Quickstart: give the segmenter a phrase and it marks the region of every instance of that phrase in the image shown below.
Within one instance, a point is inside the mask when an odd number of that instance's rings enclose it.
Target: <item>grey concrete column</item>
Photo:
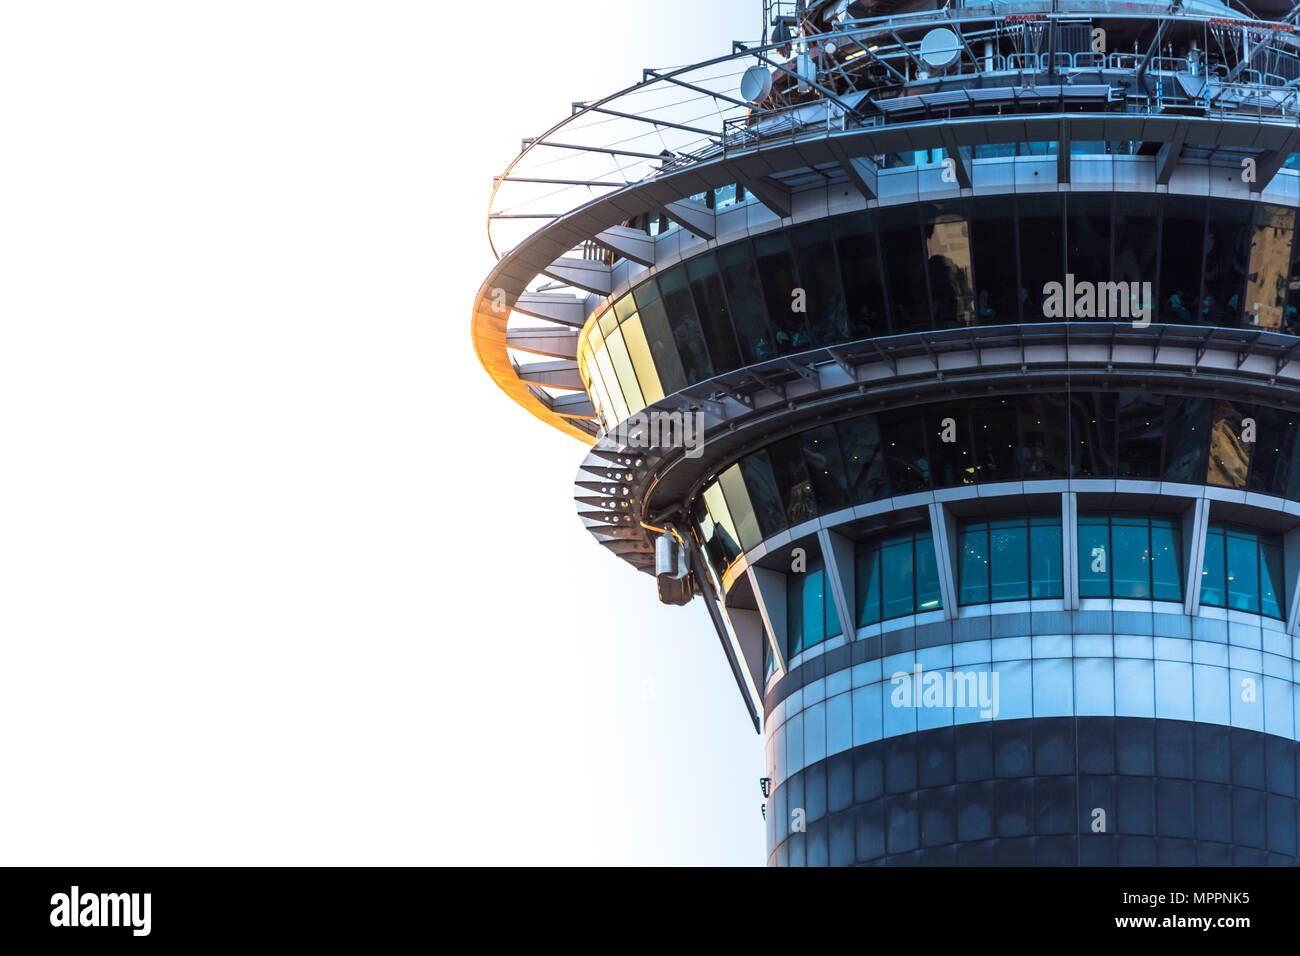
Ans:
[[[1078,511],[1077,492],[1063,492],[1061,498],[1063,595],[1066,610],[1077,610],[1079,606],[1078,528]]]
[[[758,611],[724,606],[724,612],[728,620],[740,651],[744,668],[761,702],[765,691],[765,672],[763,664],[763,647],[767,639],[761,615]]]
[[[1283,538],[1284,552],[1284,570],[1286,590],[1285,599],[1287,633],[1294,636],[1300,628],[1300,527],[1286,533]]]
[[[818,532],[818,539],[826,571],[826,576],[840,621],[842,633],[847,641],[856,640],[855,591],[855,565],[854,542],[835,532],[820,528]]]
[[[945,621],[957,617],[958,603],[957,580],[957,537],[956,518],[940,503],[936,502],[929,505],[929,515]]]
[[[1184,513],[1182,520],[1183,554],[1185,562],[1185,583],[1184,610],[1186,614],[1193,616],[1199,613],[1201,582],[1205,554],[1206,534],[1208,529],[1209,509],[1209,499],[1199,498],[1194,501]]]
[[[787,606],[786,574],[764,568],[750,567],[746,569],[757,604],[759,613],[765,628],[771,648],[776,657],[779,669],[783,676],[788,672],[786,649],[788,639],[787,624]]]

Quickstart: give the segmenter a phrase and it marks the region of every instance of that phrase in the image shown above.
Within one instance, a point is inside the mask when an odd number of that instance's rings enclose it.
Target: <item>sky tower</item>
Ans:
[[[767,745],[762,790],[771,865],[1260,865],[1296,863],[1300,712],[1300,244],[1294,241],[1300,193],[1300,9],[1280,0],[1155,4],[1087,0],[987,2],[765,2],[761,35],[687,68],[645,71],[640,84],[587,103],[532,140],[494,182],[488,232],[498,260],[473,303],[472,338],[485,371],[532,416],[591,446],[574,481],[578,513],[597,544],[646,573],[646,601],[705,602],[742,700]]]

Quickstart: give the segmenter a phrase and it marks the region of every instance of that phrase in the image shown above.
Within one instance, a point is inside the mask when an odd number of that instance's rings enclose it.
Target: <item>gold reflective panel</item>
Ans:
[[[975,320],[971,254],[967,222],[958,214],[941,214],[934,222],[926,224],[926,255],[932,283],[936,310],[951,313],[940,317],[941,322],[970,326]]]
[[[761,543],[762,537],[739,463],[735,463],[720,474],[718,484],[722,488],[727,505],[735,525],[740,544],[744,550],[749,550]]]
[[[609,427],[627,418],[629,414],[628,408],[610,360],[608,349],[603,347],[595,353],[596,363],[608,393],[609,403],[606,407],[605,424]]]
[[[632,295],[629,293],[614,304],[613,311],[620,323],[624,321],[636,311],[636,307]]]
[[[715,481],[706,488],[703,495],[706,506],[715,526],[715,533],[725,538],[722,550],[729,555],[743,553],[731,514],[719,483]]]
[[[597,322],[597,326],[602,336],[607,338],[617,327],[618,323],[617,315],[613,309],[609,309],[605,313],[601,315]]]
[[[1282,330],[1290,260],[1294,214],[1292,210],[1274,206],[1261,206],[1255,213],[1246,289],[1246,322],[1262,329]]]
[[[1252,444],[1243,440],[1243,415],[1232,403],[1217,399],[1214,404],[1207,475],[1207,483],[1216,486],[1237,489],[1245,489]]]
[[[622,329],[617,329],[606,339],[606,348],[623,392],[630,414],[637,412],[646,406],[623,337]]]
[[[634,314],[623,322],[621,328],[626,346],[646,404],[654,404],[664,398],[664,392],[655,366],[650,351],[639,314]]]

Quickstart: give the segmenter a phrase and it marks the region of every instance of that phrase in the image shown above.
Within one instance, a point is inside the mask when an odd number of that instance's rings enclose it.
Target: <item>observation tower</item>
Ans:
[[[494,182],[487,229],[498,260],[475,299],[471,332],[482,367],[533,417],[588,446],[574,485],[578,515],[599,546],[646,573],[646,601],[704,602],[766,755],[757,790],[771,865],[1296,865],[1300,782],[1300,245],[1295,239],[1300,190],[1300,6],[1290,2],[957,2],[765,2],[757,40],[718,43],[718,58],[678,69],[644,69],[641,83],[573,109],[524,148]]]

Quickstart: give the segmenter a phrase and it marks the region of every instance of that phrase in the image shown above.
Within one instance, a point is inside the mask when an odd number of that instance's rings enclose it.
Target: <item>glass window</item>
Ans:
[[[1118,441],[1117,476],[1131,478],[1159,478],[1161,471],[1161,456],[1164,428],[1164,397],[1151,395],[1145,392],[1120,392],[1118,396],[1117,419]]]
[[[1294,210],[1276,206],[1258,206],[1254,212],[1247,276],[1245,307],[1246,324],[1256,327],[1271,330],[1286,331],[1283,321],[1295,215]]]
[[[756,514],[746,487],[740,464],[736,462],[719,475],[718,483],[721,487],[741,548],[747,551],[758,545],[763,537],[758,525]]]
[[[1008,397],[969,400],[975,448],[978,483],[1014,480],[1019,477],[1018,460],[1017,408]]]
[[[991,594],[991,601],[1025,600],[1029,595],[1028,527],[1024,519],[1014,520],[997,520],[989,522],[989,539]]]
[[[976,322],[981,325],[1011,324],[1019,321],[1019,305],[1016,292],[1020,287],[1017,265],[1015,220],[1008,212],[1006,200],[979,199],[973,202],[970,235],[974,276]]]
[[[989,540],[987,524],[979,522],[962,526],[959,532],[959,603],[963,605],[989,603]]]
[[[918,532],[860,541],[855,546],[856,612],[859,627],[882,621],[941,608],[937,566],[932,536],[929,531]]]
[[[1045,287],[1049,283],[1064,283],[1065,271],[1063,267],[1064,243],[1063,203],[1059,194],[1018,196],[1017,203],[1019,219],[1023,315],[1026,322],[1048,321],[1044,314]]]
[[[1150,574],[1149,529],[1147,519],[1115,516],[1111,519],[1111,547],[1110,556],[1114,596],[1123,598],[1150,599]]]
[[[800,434],[805,462],[813,488],[818,514],[827,514],[846,507],[850,504],[846,484],[847,475],[841,455],[835,426],[826,425],[807,430]]]
[[[1207,532],[1203,567],[1200,599],[1202,604],[1219,607],[1226,607],[1225,546],[1225,536],[1222,528],[1210,527]]]
[[[874,415],[840,421],[836,426],[843,460],[846,470],[846,482],[850,503],[862,504],[889,496],[889,487],[877,424]]]
[[[1165,398],[1166,424],[1166,440],[1163,476],[1166,481],[1201,483],[1205,474],[1209,443],[1209,423],[1211,404],[1210,399],[1170,397]]]
[[[857,623],[859,627],[879,622],[881,618],[881,606],[880,591],[881,587],[880,550],[878,543],[859,542],[855,551],[855,588]]]
[[[1215,400],[1212,407],[1207,484],[1236,489],[1245,489],[1253,444],[1243,441],[1243,419],[1253,418],[1254,408],[1239,405],[1223,400]]]
[[[1245,203],[1217,204],[1207,222],[1200,324],[1239,327],[1242,323],[1243,309],[1242,304],[1252,236],[1251,211]]]
[[[652,280],[636,288],[634,294],[650,353],[664,393],[670,395],[686,387],[687,383],[685,372],[678,354],[673,334],[656,282]]]
[[[646,405],[623,336],[622,328],[616,330],[606,338],[606,349],[622,390],[629,414],[642,410]]]
[[[1213,523],[1207,533],[1205,564],[1202,577],[1201,600],[1203,604],[1256,613],[1279,619],[1284,619],[1280,596],[1285,594],[1283,553],[1280,536],[1257,530]]]
[[[1074,275],[1077,282],[1098,282],[1111,281],[1110,240],[1112,195],[1105,193],[1071,193],[1067,195],[1068,234],[1068,271]],[[1148,274],[1145,281],[1153,281],[1154,277]]]
[[[1116,514],[1112,515],[1081,515],[1078,520],[1078,548],[1079,592],[1081,597],[1104,597],[1182,601],[1181,546],[1181,524],[1175,519],[1137,515]]]
[[[1061,520],[1055,516],[1033,516],[1029,522],[1029,555],[1030,561],[1031,599],[1063,598],[1063,549]]]
[[[604,384],[609,404],[607,412],[612,412],[612,422],[621,422],[629,416],[630,412],[611,361],[609,351],[603,344],[595,353],[595,362],[601,378]]]
[[[1016,600],[1063,597],[1061,524],[1059,516],[1042,515],[967,522],[959,527],[959,603],[972,604]]]
[[[1148,195],[1125,194],[1116,197],[1114,209],[1113,242],[1114,280],[1138,285],[1139,290],[1144,283],[1151,283],[1152,295],[1156,294],[1157,280],[1157,256],[1159,249],[1161,199]],[[1149,303],[1134,303],[1140,308]],[[1152,302],[1150,307],[1155,308],[1156,303]],[[1130,308],[1130,315],[1134,314],[1134,309]]]
[[[786,575],[787,598],[787,653],[789,658],[829,638],[841,634],[841,629],[831,593],[826,577],[827,573],[820,555],[809,554],[806,570],[792,572]]]
[[[1227,604],[1230,609],[1259,613],[1259,556],[1255,535],[1228,530],[1225,539],[1227,591]]]
[[[1115,456],[1117,396],[1113,394],[1075,393],[1070,396],[1072,446],[1070,450],[1071,472],[1072,477],[1110,477],[1116,475]]]
[[[1250,445],[1251,462],[1247,480],[1248,490],[1295,499],[1300,497],[1300,469],[1295,458],[1300,452],[1300,444],[1296,441],[1300,432],[1300,415],[1276,409],[1260,406],[1253,410],[1256,426],[1256,441]]]
[[[1067,476],[1067,457],[1068,425],[1065,406],[1066,395],[1045,393],[1027,396],[1019,402],[1019,414],[1020,440],[1018,450],[1020,461],[1020,477],[1027,479],[1043,479]]]
[[[931,329],[926,272],[924,265],[922,240],[915,207],[887,208],[880,211],[879,236],[888,288],[893,332],[898,333]]]
[[[1172,197],[1165,205],[1163,211],[1158,315],[1161,322],[1192,325],[1196,320],[1196,304],[1199,300],[1203,257],[1206,205],[1204,201],[1183,197]]]
[[[746,363],[764,362],[776,356],[773,332],[768,323],[763,294],[749,243],[743,242],[728,245],[718,249],[717,256],[723,284],[742,353]]]
[[[936,328],[950,328],[974,324],[974,298],[968,222],[961,203],[942,203],[925,209],[923,213],[923,228],[927,266]]]
[[[1078,543],[1079,591],[1081,597],[1111,597],[1109,549],[1109,524],[1107,518],[1080,515],[1078,519],[1077,539]]]
[[[793,238],[799,275],[806,294],[807,322],[814,346],[844,341],[849,338],[844,295],[840,282],[835,246],[832,240],[832,223],[823,220],[795,228]]]
[[[929,489],[931,471],[926,451],[925,435],[916,427],[915,410],[906,408],[879,414],[877,418],[891,488],[894,496]]]
[[[849,325],[850,337],[855,338],[888,333],[880,259],[872,221],[866,213],[838,218],[837,223],[837,251],[842,283],[844,289],[846,313]]]
[[[661,382],[651,356],[650,348],[644,332],[640,316],[635,314],[622,324],[621,329],[633,368],[641,389],[643,399],[647,405],[656,403],[665,397]]]
[[[718,483],[713,483],[704,490],[703,499],[715,528],[715,539],[718,549],[718,556],[715,560],[716,567],[720,570],[730,565],[742,552],[737,531],[721,487]]]
[[[912,613],[914,608],[914,559],[913,540],[909,537],[901,539],[891,539],[881,544],[882,585],[882,615],[886,620]]]
[[[763,234],[753,240],[758,271],[764,294],[769,319],[776,328],[776,354],[782,355],[810,348],[810,338],[804,323],[804,314],[795,311],[796,301],[795,295],[800,283],[787,232]]]
[[[714,253],[707,253],[691,259],[686,263],[686,271],[701,327],[708,349],[714,374],[720,374],[734,369],[742,365],[732,326],[730,313]]]
[[[974,484],[978,478],[968,403],[947,403],[926,406],[924,410],[924,417],[929,446],[932,450],[931,467],[935,486],[940,488]]]
[[[767,452],[762,449],[745,457],[739,464],[761,536],[765,538],[775,535],[787,528],[786,515],[779,488]]]
[[[817,517],[817,506],[803,457],[802,444],[797,435],[769,446],[767,450],[776,479],[776,486],[784,498],[784,508],[788,524],[792,526]]]
[[[1181,602],[1183,598],[1183,579],[1181,567],[1181,525],[1176,519],[1151,517],[1150,522],[1151,543],[1150,547],[1152,583],[1152,596],[1155,600]]]
[[[679,266],[661,273],[657,280],[672,337],[688,383],[699,382],[712,376],[713,372],[695,309],[685,270]]]
[[[619,323],[625,321],[636,312],[636,308],[633,295],[629,294],[619,299],[613,306],[613,311]]]

